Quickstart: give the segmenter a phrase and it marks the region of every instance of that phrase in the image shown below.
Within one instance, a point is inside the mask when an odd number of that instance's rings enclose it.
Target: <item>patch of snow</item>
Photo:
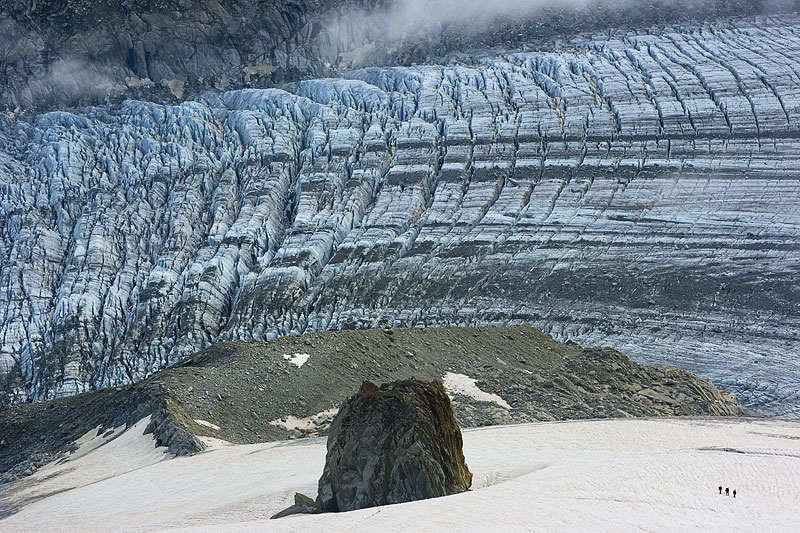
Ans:
[[[200,419],[194,419],[194,422],[198,424],[199,425],[207,427],[217,431],[221,429],[220,427],[210,422]]]
[[[511,409],[511,406],[502,398],[498,395],[482,391],[476,384],[477,380],[462,374],[447,372],[443,377],[443,384],[448,393],[467,396],[478,401],[485,402],[492,402],[506,409]]]
[[[212,451],[225,447],[234,445],[231,442],[216,438],[212,437],[204,436],[197,436],[197,439],[201,441],[204,446],[206,451]]]
[[[308,360],[310,358],[310,354],[306,353],[295,353],[293,354],[283,354],[283,358],[287,360],[292,364],[299,368],[303,366]]]
[[[340,68],[347,69],[357,68],[361,66],[369,55],[376,50],[376,45],[373,41],[366,45],[348,52],[342,52],[338,55],[341,59]]]
[[[338,412],[338,408],[332,408],[307,417],[299,418],[291,415],[282,419],[278,419],[268,422],[272,425],[282,427],[290,431],[295,430],[313,430],[331,420]]]

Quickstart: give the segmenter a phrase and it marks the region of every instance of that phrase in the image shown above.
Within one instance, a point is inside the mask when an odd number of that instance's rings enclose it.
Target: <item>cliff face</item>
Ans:
[[[52,2],[13,0],[0,9],[0,103],[11,109],[46,109],[132,97],[151,98],[175,102],[191,92],[249,85],[269,85],[301,76],[321,75],[328,56],[337,54],[336,42],[329,51],[318,35],[320,30],[317,18],[322,11],[333,11],[350,2],[307,0],[288,2],[277,0],[140,0],[112,1],[64,0]]]
[[[608,28],[677,23],[690,18],[753,14],[791,6],[796,0],[635,0],[636,9],[631,9],[632,0],[566,2],[562,8],[521,0],[486,4],[475,0],[127,0],[121,2],[108,0],[6,0],[0,7],[0,110],[43,110],[120,101],[127,97],[173,103],[209,90],[225,90],[250,87],[271,87],[290,80],[318,77],[362,65],[426,63],[436,56],[489,46],[518,47],[543,40],[566,39],[578,32],[604,31]]]
[[[800,145],[800,47],[797,14],[573,41],[555,52],[477,52],[444,65],[354,69],[343,78],[299,81],[276,89],[227,91],[173,106],[139,101],[0,121],[0,379],[3,402],[42,399],[138,380],[220,340],[255,340],[318,330],[383,326],[534,324],[561,339],[616,346],[643,362],[669,362],[692,370],[741,395],[749,407],[792,417],[800,413],[800,365],[796,357],[800,324],[800,222],[797,162]]]

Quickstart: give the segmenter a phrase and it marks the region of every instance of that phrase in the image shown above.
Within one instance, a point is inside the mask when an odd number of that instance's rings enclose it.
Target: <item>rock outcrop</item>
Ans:
[[[454,417],[449,398],[440,382],[424,382],[411,379],[377,386],[366,381],[358,393],[344,404],[331,425],[324,471],[320,479],[317,506],[324,512],[339,512],[455,494],[469,489],[472,478],[463,456],[461,431]]]
[[[318,77],[367,64],[422,63],[445,53],[488,47],[517,47],[542,39],[565,39],[577,32],[601,32],[613,25],[627,27],[680,22],[690,18],[765,13],[790,4],[792,0],[637,0],[638,9],[628,9],[627,0],[600,0],[543,7],[538,3],[515,2],[514,17],[504,16],[506,9],[487,3],[433,0],[158,0],[67,0],[57,1],[6,0],[0,4],[0,110],[47,110],[133,98],[174,102],[203,91],[272,86],[299,78]],[[471,29],[466,22],[480,17],[480,23]]]
[[[67,460],[75,450],[74,442],[90,432],[99,436],[132,426],[146,417],[151,417],[144,433],[151,434],[156,445],[166,447],[171,454],[188,455],[204,450],[204,444],[190,431],[181,402],[158,382],[150,381],[130,386],[105,389],[50,402],[8,406],[0,410],[0,485],[35,472],[40,467],[55,460]],[[0,509],[0,518],[4,513],[5,509]]]
[[[277,89],[232,91],[173,106],[134,101],[78,113],[52,112],[26,120],[0,120],[0,398],[3,403],[45,399],[137,381],[218,341],[268,339],[323,330],[400,326],[533,324],[560,339],[618,347],[639,361],[685,367],[740,395],[749,407],[785,417],[800,414],[800,287],[796,282],[800,262],[797,159],[800,155],[800,45],[797,14],[776,19],[764,18],[574,42],[553,52],[481,53],[448,65],[356,70],[345,79],[306,80]]]

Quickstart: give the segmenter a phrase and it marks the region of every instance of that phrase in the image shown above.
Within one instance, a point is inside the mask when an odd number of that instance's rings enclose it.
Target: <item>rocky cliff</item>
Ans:
[[[319,330],[397,326],[534,324],[560,339],[619,347],[640,361],[680,365],[741,395],[748,406],[787,417],[800,414],[798,343],[800,328],[800,223],[797,161],[800,148],[800,17],[788,14],[778,18],[748,18],[574,40],[549,52],[476,52],[443,65],[359,69],[338,78],[300,81],[272,89],[214,92],[175,106],[139,101],[0,120],[0,379],[3,402],[44,399],[139,380],[213,343],[225,340],[258,340]]]
[[[172,103],[208,90],[266,87],[301,78],[314,78],[363,65],[429,63],[433,58],[455,52],[498,46],[517,48],[539,42],[567,39],[579,32],[604,32],[616,27],[647,27],[701,18],[775,12],[796,7],[796,0],[575,0],[554,3],[520,0],[487,3],[471,0],[8,0],[0,4],[0,107],[13,111],[48,110],[136,98]]]

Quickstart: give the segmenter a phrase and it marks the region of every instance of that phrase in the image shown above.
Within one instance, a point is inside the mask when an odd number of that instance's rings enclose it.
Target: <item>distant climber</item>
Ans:
[[[721,486],[719,486],[719,493],[721,496],[722,492],[723,487]]]
[[[733,498],[736,498],[736,494],[737,492],[734,488],[733,493]]]
[[[728,496],[730,495],[729,490],[730,489],[726,487],[725,490],[725,495]]]

